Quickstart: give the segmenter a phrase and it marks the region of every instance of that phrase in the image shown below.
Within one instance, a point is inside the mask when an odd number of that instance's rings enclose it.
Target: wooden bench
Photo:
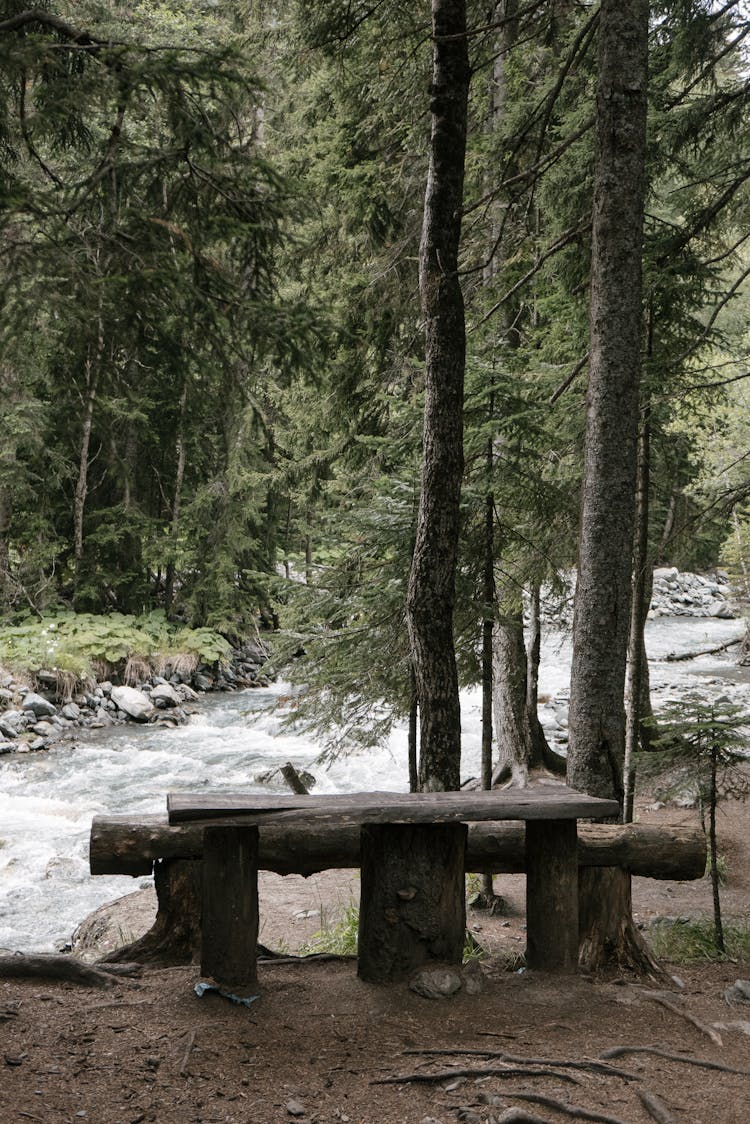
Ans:
[[[465,856],[468,822],[513,820],[525,822],[525,863],[527,879],[527,964],[531,968],[555,972],[575,971],[578,953],[578,887],[577,820],[616,816],[617,802],[590,797],[558,785],[538,788],[496,791],[404,794],[378,793],[326,796],[267,796],[241,793],[209,794],[174,793],[167,796],[169,824],[198,823],[203,827],[203,901],[201,973],[238,992],[257,986],[256,951],[258,928],[257,874],[259,865],[259,829],[265,826],[350,824],[360,830],[361,883],[358,958],[358,975],[368,981],[400,980],[429,961],[461,964],[465,934]]]
[[[96,816],[92,823],[90,847],[91,874],[155,874],[159,911],[153,929],[142,939],[111,957],[187,963],[201,953],[204,829],[201,819],[170,824],[165,814]],[[308,817],[310,797],[261,797],[265,818],[259,826],[258,867],[281,874],[295,873],[306,875],[326,869],[361,868],[361,826],[356,815],[346,818]],[[705,836],[699,829],[690,827],[579,823],[577,835],[577,863],[579,867],[619,866],[635,875],[667,879],[696,879],[704,874],[706,858]],[[517,812],[518,820],[469,822],[463,871],[483,873],[522,873],[526,871],[526,824],[530,821],[529,796],[542,816],[552,811],[546,787],[489,794],[439,794],[435,796],[476,800],[477,796],[493,799],[492,815],[497,816],[497,797],[504,801],[502,815],[511,815],[511,807],[523,799],[527,808]],[[560,786],[549,786],[552,793],[561,798],[569,791]],[[406,797],[423,803],[436,797]],[[405,797],[386,794],[389,800],[403,801]],[[313,801],[330,803],[330,797],[315,797]],[[375,816],[382,810],[382,797],[374,798],[379,802]],[[332,798],[342,813],[340,798]],[[553,956],[556,938],[553,932],[551,943]],[[274,818],[280,809],[284,814],[281,820]]]

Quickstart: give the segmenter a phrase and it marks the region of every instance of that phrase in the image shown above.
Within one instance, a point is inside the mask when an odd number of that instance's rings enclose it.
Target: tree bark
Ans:
[[[425,324],[425,408],[420,502],[407,597],[407,618],[420,710],[420,789],[429,791],[457,789],[460,784],[460,711],[453,634],[456,560],[460,520],[459,502],[463,467],[463,399],[465,356],[465,327],[463,297],[457,272],[463,190],[469,80],[465,0],[432,0],[433,63],[430,105],[432,120],[429,163],[420,250],[419,282],[422,312]]]
[[[604,0],[600,13],[597,103],[597,156],[594,191],[590,313],[590,374],[587,398],[586,441],[573,642],[570,713],[569,784],[593,795],[622,799],[622,764],[624,749],[624,686],[631,591],[630,586],[635,492],[641,332],[641,257],[645,179],[645,124],[646,120],[648,3],[644,0]]]
[[[493,639],[493,696],[498,756],[493,778],[496,784],[509,778],[513,784],[523,787],[527,784],[531,758],[531,742],[529,725],[527,719],[527,664],[523,630],[522,611],[519,604],[505,611],[501,608],[495,624]]]
[[[648,606],[645,602],[647,582],[650,463],[650,410],[647,406],[643,412],[638,441],[635,528],[633,552],[632,597],[626,676],[626,724],[624,758],[624,784],[623,823],[632,822],[635,790],[635,756],[638,746],[641,717],[643,667],[645,656],[644,627]]]
[[[594,186],[590,299],[590,354],[577,585],[573,633],[568,780],[572,787],[600,797],[623,799],[624,717],[624,687],[630,610],[641,340],[641,264],[645,178],[648,35],[648,0],[603,0],[600,11],[597,95],[597,149]],[[614,869],[585,877],[581,903],[581,962],[594,971],[611,962],[645,968],[649,959],[631,919],[629,877]]]
[[[181,500],[185,469],[186,453],[184,436],[185,416],[187,397],[187,380],[183,386],[180,399],[178,428],[175,446],[176,458],[175,477],[169,533],[169,556],[165,571],[164,605],[166,616],[170,618],[174,597],[174,588],[176,573],[176,554],[181,508]]]
[[[79,453],[79,469],[74,498],[73,527],[74,554],[77,580],[81,561],[83,556],[85,503],[88,491],[88,474],[89,454],[97,387],[96,382],[100,353],[98,350],[96,365],[89,353],[85,362],[85,389],[84,412]]]
[[[531,589],[528,637],[526,652],[527,660],[526,693],[526,712],[531,744],[530,768],[544,768],[559,776],[565,776],[567,767],[566,759],[550,747],[538,716],[538,686],[541,646],[540,585],[536,581]]]
[[[103,958],[103,962],[110,963],[129,961],[158,965],[195,964],[200,960],[201,938],[203,864],[200,860],[184,858],[170,858],[154,863],[154,874],[158,908],[156,921],[150,930],[137,940],[113,951]]]

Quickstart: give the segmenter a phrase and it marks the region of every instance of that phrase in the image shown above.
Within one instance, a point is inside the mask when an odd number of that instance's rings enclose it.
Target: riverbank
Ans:
[[[165,674],[158,674],[145,658],[123,660],[119,683],[107,677],[98,682],[92,673],[76,677],[62,673],[53,667],[14,672],[0,665],[0,755],[46,751],[57,743],[73,740],[79,731],[103,729],[130,722],[174,727],[187,723],[200,696],[209,693],[268,686],[270,680],[261,672],[268,658],[268,647],[259,640],[226,646],[227,658],[207,664],[195,658],[176,657],[164,667]]]
[[[353,962],[266,963],[261,967],[260,998],[247,1010],[214,996],[196,998],[196,967],[148,970],[136,981],[119,981],[103,994],[53,981],[0,981],[6,1072],[0,1091],[1,1119],[66,1124],[78,1118],[102,1124],[274,1124],[296,1120],[312,1124],[483,1124],[504,1119],[549,1124],[575,1115],[616,1124],[648,1124],[656,1119],[705,1124],[746,1124],[750,1006],[731,990],[736,979],[750,976],[748,964],[664,964],[674,981],[556,977],[516,970],[524,939],[523,876],[502,876],[494,880],[507,905],[496,917],[470,910],[467,924],[489,954],[474,971],[479,990],[438,1002],[419,998],[404,984],[375,986],[358,981]],[[356,875],[332,871],[309,879],[268,877],[261,882],[262,940],[289,952],[356,897]],[[705,880],[685,884],[634,879],[635,912],[643,925],[659,916],[665,925],[710,912],[710,888]],[[746,806],[729,801],[720,819],[721,847],[726,860],[725,910],[747,912],[750,862]],[[650,822],[694,822],[694,810],[658,805],[643,795],[638,804],[639,817]],[[109,907],[109,937],[135,916],[122,910],[146,903],[139,893]],[[88,951],[102,948],[103,930]],[[91,918],[90,936],[104,914]],[[598,1069],[596,1058],[616,1068]]]

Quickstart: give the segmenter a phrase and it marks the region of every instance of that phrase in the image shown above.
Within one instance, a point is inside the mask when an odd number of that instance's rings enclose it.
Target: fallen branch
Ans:
[[[114,986],[115,981],[109,972],[86,964],[72,957],[64,955],[29,955],[18,954],[7,956],[0,956],[0,978],[42,978],[63,980],[85,986],[107,988]]]
[[[645,997],[659,1004],[684,1019],[709,1038],[716,1046],[723,1047],[723,1041],[719,1033],[686,1010],[659,992],[644,991]]]
[[[458,1068],[432,1073],[414,1073],[374,1079],[370,1081],[370,1085],[380,1085],[414,1083],[436,1083],[461,1077],[481,1078],[486,1077],[506,1078],[517,1077],[548,1077],[556,1080],[579,1084],[577,1080],[568,1074],[555,1072],[547,1069],[534,1069],[518,1067]]]
[[[630,1054],[644,1053],[663,1059],[696,1066],[721,1072],[745,1076],[750,1076],[750,1070],[737,1069],[718,1062],[673,1053],[654,1046],[620,1046],[609,1049],[599,1056],[603,1059],[612,1059]]]
[[[659,1124],[675,1124],[675,1119],[666,1107],[663,1101],[657,1096],[647,1090],[638,1089],[637,1094],[643,1106],[650,1116]]]
[[[673,652],[669,653],[664,657],[666,662],[679,662],[692,660],[701,656],[717,654],[742,643],[742,637],[733,639],[713,648],[685,653],[679,653]]]
[[[498,1060],[513,1064],[534,1065],[586,1070],[610,1076],[616,1076],[632,1081],[640,1080],[639,1076],[622,1069],[594,1060],[579,1061],[544,1058],[527,1058],[502,1052],[479,1049],[455,1049],[429,1048],[425,1049],[408,1049],[401,1052],[405,1056],[475,1056]]]

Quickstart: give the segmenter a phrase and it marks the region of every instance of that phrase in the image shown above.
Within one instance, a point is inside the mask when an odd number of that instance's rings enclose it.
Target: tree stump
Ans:
[[[464,869],[467,828],[464,823],[433,825],[395,824],[363,825],[361,835],[361,888],[358,959],[358,975],[364,980],[375,982],[396,981],[406,978],[416,969],[430,962],[461,964],[465,937],[465,892]]]
[[[239,827],[208,827],[204,829],[203,873],[203,900],[201,973],[234,992],[248,994],[257,988],[257,966],[256,951],[259,918],[257,881],[259,832],[257,826]]]
[[[154,863],[154,877],[158,906],[157,916],[151,929],[140,938],[133,942],[114,950],[101,959],[105,963],[133,962],[167,966],[195,963],[200,959],[201,937],[202,861],[189,859],[165,859]]]

